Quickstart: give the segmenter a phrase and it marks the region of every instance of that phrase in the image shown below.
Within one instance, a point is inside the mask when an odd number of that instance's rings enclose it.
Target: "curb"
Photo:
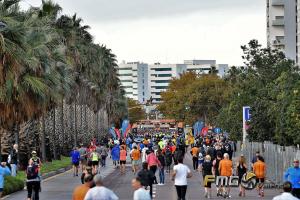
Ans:
[[[59,170],[49,172],[42,175],[42,180],[49,178],[54,176],[65,172],[70,170],[71,168],[72,170],[72,166],[68,166],[68,167],[57,169]]]
[[[70,170],[71,168],[72,170],[72,166],[68,166],[68,167],[57,169],[59,170],[49,172],[42,175],[42,180],[44,180],[52,177],[65,172]],[[26,189],[26,179],[24,182],[24,188],[22,190],[16,191],[7,195],[6,195],[1,198],[0,199],[5,199],[9,197],[9,196],[19,192],[27,190]]]

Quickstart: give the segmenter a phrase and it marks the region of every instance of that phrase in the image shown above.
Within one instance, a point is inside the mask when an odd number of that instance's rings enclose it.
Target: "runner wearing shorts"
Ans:
[[[71,156],[73,168],[73,176],[78,176],[78,170],[80,158],[80,154],[77,147],[75,147],[71,153]]]
[[[121,174],[124,174],[125,173],[125,169],[126,161],[127,153],[124,147],[125,146],[121,146],[120,157],[120,162],[121,168],[120,166]]]
[[[263,159],[261,155],[257,156],[257,162],[255,162],[253,166],[253,170],[256,176],[257,186],[258,195],[261,197],[264,197],[264,184],[266,172],[266,164],[265,164]]]
[[[93,151],[90,156],[90,157],[92,164],[92,172],[93,174],[97,174],[98,173],[99,157],[100,157],[98,153],[97,154],[96,149],[93,149]]]
[[[132,162],[132,169],[134,173],[135,174],[136,174],[138,170],[138,166],[140,163],[141,154],[139,150],[138,150],[136,145],[135,147],[134,145],[133,150],[131,154]]]
[[[221,176],[226,176],[227,178],[228,181],[232,175],[233,171],[233,166],[232,162],[229,158],[229,154],[227,153],[224,154],[224,159],[220,161],[219,166],[219,171]],[[223,182],[221,188],[225,187],[225,193],[223,190],[223,197],[226,198],[231,198],[230,193],[230,186],[227,180],[227,185],[224,183]]]
[[[87,163],[87,150],[84,146],[83,148],[83,144],[79,145],[82,147],[79,148],[80,158],[80,165],[82,173],[83,173],[84,169],[85,170]]]

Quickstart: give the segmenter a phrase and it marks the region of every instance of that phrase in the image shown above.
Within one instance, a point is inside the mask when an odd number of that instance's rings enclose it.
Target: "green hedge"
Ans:
[[[3,195],[7,195],[18,191],[23,190],[26,179],[26,176],[24,171],[19,171],[16,177],[8,176],[5,177],[4,184],[4,188]],[[61,160],[54,160],[54,161],[42,164],[41,172],[43,174],[47,173],[51,171],[55,171],[59,169],[67,167],[71,165],[71,161],[69,157],[62,157]]]
[[[11,194],[12,193],[18,191],[23,190],[24,186],[24,179],[20,179],[20,177],[18,177],[6,176],[4,181],[5,185],[4,183],[4,188],[3,195]]]

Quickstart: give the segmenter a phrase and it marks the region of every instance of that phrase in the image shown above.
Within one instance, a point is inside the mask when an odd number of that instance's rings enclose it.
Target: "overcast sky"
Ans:
[[[91,26],[91,32],[96,43],[106,44],[117,56],[119,63],[123,60],[128,61],[141,61],[151,63],[157,62],[166,63],[181,63],[186,59],[215,59],[219,63],[234,65],[241,65],[243,62],[241,58],[242,53],[240,46],[255,38],[265,46],[266,42],[266,9],[264,0],[55,0],[63,9],[63,13],[71,15],[75,13],[84,20],[84,23]],[[36,6],[40,5],[41,0],[23,0],[22,7],[26,8],[31,5]]]

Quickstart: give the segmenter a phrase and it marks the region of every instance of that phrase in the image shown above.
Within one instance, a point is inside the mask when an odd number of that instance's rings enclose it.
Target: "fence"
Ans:
[[[292,165],[295,158],[300,158],[300,152],[299,148],[294,147],[290,146],[286,147],[274,144],[270,142],[261,142],[263,143],[255,142],[247,142],[242,150],[241,142],[237,142],[237,156],[243,154],[246,158],[248,162],[250,168],[251,161],[255,153],[255,152],[259,150],[261,154],[264,158],[267,165],[267,179],[276,186],[282,185],[284,172]]]

